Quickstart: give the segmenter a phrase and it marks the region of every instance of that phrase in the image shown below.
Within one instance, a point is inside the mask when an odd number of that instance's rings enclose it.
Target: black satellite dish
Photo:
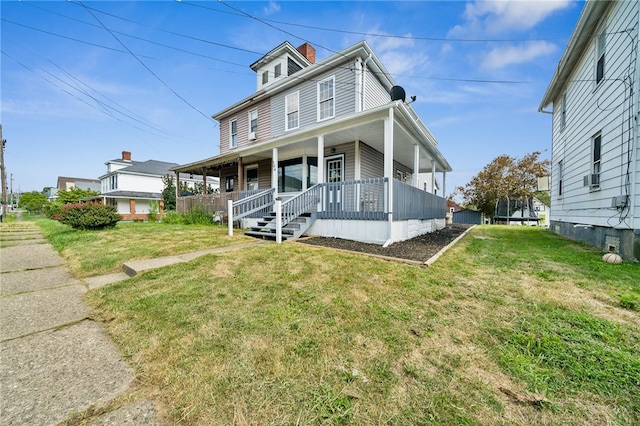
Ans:
[[[402,87],[398,86],[393,86],[390,92],[392,102],[393,101],[401,100],[405,103],[406,95],[405,91]]]

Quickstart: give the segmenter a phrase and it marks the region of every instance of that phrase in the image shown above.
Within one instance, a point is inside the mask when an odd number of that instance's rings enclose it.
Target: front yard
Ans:
[[[187,263],[151,271],[88,293],[87,300],[93,306],[95,318],[102,321],[126,360],[136,369],[138,380],[130,398],[149,397],[156,401],[167,424],[229,425],[334,424],[640,424],[640,267],[637,263],[603,264],[600,253],[539,228],[484,226],[475,228],[428,269],[294,243],[268,244],[217,255],[208,255]],[[89,265],[99,251],[78,250],[68,234],[62,253],[76,265]],[[159,250],[165,240],[173,240],[172,227],[165,225],[139,244]],[[104,251],[119,252],[121,239],[106,236],[117,229],[99,235]],[[92,275],[91,267],[78,268],[82,276]],[[217,228],[207,226],[197,232],[209,235]]]

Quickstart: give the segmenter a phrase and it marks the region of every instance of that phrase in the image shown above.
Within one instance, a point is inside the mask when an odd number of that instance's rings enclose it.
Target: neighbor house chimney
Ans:
[[[131,160],[131,152],[127,151],[122,151],[122,160],[130,162]]]
[[[308,61],[312,64],[314,64],[316,60],[316,51],[314,47],[306,41],[305,43],[297,48],[298,51],[306,57]]]

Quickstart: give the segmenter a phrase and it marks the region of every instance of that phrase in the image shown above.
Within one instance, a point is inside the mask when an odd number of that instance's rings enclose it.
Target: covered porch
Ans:
[[[273,201],[279,199],[284,202],[298,197],[313,189],[321,199],[313,209],[318,221],[308,231],[325,235],[323,221],[332,220],[395,222],[401,221],[442,219],[443,227],[447,204],[442,196],[446,190],[446,173],[452,169],[437,148],[437,141],[410,108],[401,102],[393,102],[383,106],[307,129],[303,129],[238,151],[233,151],[198,162],[177,167],[175,173],[191,173],[219,177],[221,193],[201,196],[177,197],[178,212],[185,212],[197,204],[210,213],[223,211],[228,215],[228,202],[236,203],[256,192],[271,190]],[[242,218],[260,215],[265,212],[254,211]],[[386,228],[384,242],[391,234]],[[264,209],[274,209],[272,204]]]

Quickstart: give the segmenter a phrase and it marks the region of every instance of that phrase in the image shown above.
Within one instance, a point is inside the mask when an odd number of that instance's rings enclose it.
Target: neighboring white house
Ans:
[[[150,213],[154,208],[156,213],[163,207],[162,194],[164,187],[163,177],[167,175],[173,176],[172,168],[179,164],[153,160],[141,161],[132,161],[130,151],[122,151],[122,158],[106,161],[107,173],[99,177],[101,184],[101,192],[100,196],[105,204],[116,206],[117,211],[124,220],[143,219],[148,219]],[[203,181],[202,176],[183,175],[180,180],[191,188]],[[216,179],[211,179],[206,183],[217,189],[219,184]]]
[[[638,57],[640,1],[593,1],[586,2],[572,36],[540,105],[540,112],[553,103],[552,141],[551,230],[559,234],[586,242],[605,251],[617,252],[625,259],[640,258],[640,178],[639,93],[640,61]]]
[[[438,229],[445,225],[446,199],[434,193],[444,194],[446,173],[452,169],[437,147],[438,142],[405,99],[404,90],[398,86],[366,42],[361,42],[316,63],[315,50],[308,42],[297,48],[285,41],[250,66],[257,75],[256,92],[212,116],[220,123],[220,155],[174,168],[175,172],[203,174],[220,177],[222,196],[235,201],[233,219],[242,218],[258,235],[273,232],[274,221],[259,220],[256,215],[268,215],[277,197],[283,200],[283,224],[294,238],[301,234],[338,237],[380,244],[398,241]],[[425,186],[425,175],[431,180]]]

